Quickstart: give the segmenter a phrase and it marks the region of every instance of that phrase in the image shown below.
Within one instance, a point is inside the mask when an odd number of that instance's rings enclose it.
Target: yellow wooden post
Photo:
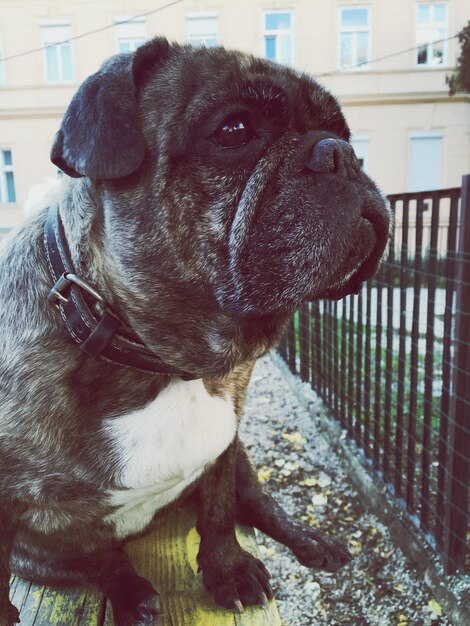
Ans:
[[[247,607],[242,615],[219,607],[203,587],[201,574],[197,572],[196,556],[198,551],[199,537],[195,529],[195,516],[185,508],[173,512],[164,518],[154,532],[128,544],[128,551],[138,572],[152,582],[160,594],[164,626],[282,626],[274,599],[265,607]],[[29,583],[13,577],[11,583],[11,600],[20,611],[21,626],[113,626],[112,611],[105,599],[98,594],[86,589],[57,589]],[[236,533],[243,548],[258,556],[258,551],[253,530],[239,526]]]
[[[265,607],[249,607],[241,614],[221,608],[213,600],[202,584],[202,575],[197,573],[196,557],[199,545],[199,537],[194,527],[196,518],[185,509],[174,512],[165,519],[152,534],[131,542],[128,546],[128,551],[138,572],[152,582],[160,594],[163,613],[163,622],[165,626],[282,626],[274,599]],[[238,538],[243,548],[257,555],[258,551],[253,530],[240,526],[237,530]],[[104,626],[113,626],[110,609]]]

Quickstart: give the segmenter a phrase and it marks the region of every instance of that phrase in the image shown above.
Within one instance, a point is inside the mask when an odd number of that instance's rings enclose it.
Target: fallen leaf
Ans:
[[[304,446],[306,442],[306,439],[298,432],[294,432],[296,433],[285,433],[281,436],[286,440],[289,441],[289,442],[299,446]]]
[[[315,609],[324,617],[328,616],[327,615],[327,611],[321,602],[319,600],[315,602]]]
[[[258,479],[262,484],[270,479],[272,473],[272,469],[270,468],[266,468],[266,467],[261,469],[258,473]]]
[[[430,612],[435,614],[437,616],[442,616],[443,613],[442,608],[438,602],[434,599],[433,599],[428,602],[428,608]]]
[[[356,556],[362,551],[363,547],[361,543],[353,539],[350,539],[348,543],[349,543],[349,549],[353,556]]]
[[[317,485],[317,480],[314,478],[306,478],[308,479],[299,482],[299,486],[313,487]]]

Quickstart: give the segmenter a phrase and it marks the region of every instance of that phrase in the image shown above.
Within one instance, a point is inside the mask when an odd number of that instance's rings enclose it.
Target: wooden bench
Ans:
[[[282,626],[274,599],[266,608],[256,607],[248,608],[240,615],[217,606],[202,585],[201,574],[197,573],[196,556],[200,539],[194,527],[194,516],[182,509],[170,515],[153,534],[129,543],[128,549],[137,571],[151,581],[160,594],[164,626]],[[11,588],[11,599],[20,611],[21,626],[113,626],[112,611],[105,598],[99,594],[83,589],[59,590],[32,584],[13,577]],[[236,531],[242,547],[258,556],[258,550],[252,529],[240,526]]]

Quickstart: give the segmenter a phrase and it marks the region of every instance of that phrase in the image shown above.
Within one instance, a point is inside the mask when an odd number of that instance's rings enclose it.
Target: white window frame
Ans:
[[[3,59],[2,48],[0,44],[0,87],[5,85],[6,84],[5,77],[5,65],[3,61]]]
[[[363,135],[351,136],[350,142],[355,152],[357,158],[363,160],[362,169],[367,175],[369,172],[369,155],[370,137]],[[360,152],[356,152],[356,147],[360,146],[363,148]]]
[[[69,84],[74,82],[75,75],[72,37],[71,22],[61,20],[59,21],[54,21],[40,22],[41,38],[44,51],[44,75],[46,84]],[[57,54],[58,76],[58,80],[50,80],[48,76],[48,69],[47,48],[55,45]],[[66,79],[64,76],[64,65],[61,47],[65,45],[70,46],[71,77]],[[57,29],[58,33],[60,28],[68,32],[68,36],[63,36],[59,34],[52,37],[47,36],[46,29]]]
[[[444,39],[448,36],[448,2],[416,2],[416,29],[415,33],[417,49],[415,55],[415,66],[418,68],[441,68],[446,66],[447,62],[447,41],[442,42],[442,63],[433,63],[433,42],[437,40]],[[423,6],[428,6],[431,16],[434,16],[436,6],[444,7],[445,11],[445,18],[444,22],[438,22],[430,21],[427,26],[420,25],[419,20],[419,9]],[[433,28],[437,30],[441,28],[444,32],[442,37],[438,36],[432,38],[427,44],[421,44],[419,41],[419,31],[433,30]],[[427,46],[427,53],[428,61],[425,63],[418,63],[418,57],[420,49],[423,45]]]
[[[147,39],[147,24],[144,16],[133,17],[131,16],[121,16],[114,19],[116,39],[116,52],[121,53],[120,46],[123,42],[129,44],[129,48],[128,52],[135,52]]]
[[[0,151],[0,204],[9,204],[9,205],[17,203],[16,196],[16,190],[14,178],[13,157],[12,150],[8,148],[1,148]],[[12,173],[13,177],[13,183],[14,187],[15,199],[10,201],[8,198],[8,189],[6,179],[6,173]],[[12,163],[9,165],[5,164],[5,159],[4,152],[10,152],[12,159]]]
[[[409,134],[409,139],[408,144],[409,148],[408,155],[408,188],[409,192],[426,191],[438,190],[441,186],[442,180],[443,152],[443,143],[444,137],[442,132],[415,132]],[[440,161],[439,166],[440,164],[439,181],[435,185],[423,190],[418,190],[412,189],[412,169],[411,150],[412,140],[415,139],[441,139],[440,147],[441,145]]]
[[[266,38],[275,36],[275,62],[290,66],[294,66],[295,61],[294,56],[294,11],[290,9],[274,9],[262,11],[262,24],[263,40],[262,57],[267,59],[266,52]],[[280,29],[266,29],[266,16],[272,14],[290,14],[290,28]],[[290,37],[290,58],[289,62],[282,59],[280,53],[281,47],[280,43],[282,38],[287,36]]]
[[[215,12],[191,12],[186,14],[186,38],[187,42],[193,45],[198,46],[198,45],[207,47],[208,42],[213,39],[216,41],[215,46],[220,45],[219,24],[219,15]],[[204,35],[203,33],[197,35],[191,32],[190,24],[194,23],[198,20],[202,21],[205,20],[213,20],[215,24],[215,30],[212,32],[207,31]],[[211,45],[210,47],[215,47]]]
[[[370,69],[370,65],[372,46],[372,30],[371,25],[372,21],[371,17],[372,13],[372,9],[371,5],[344,5],[338,7],[338,32],[337,69],[344,71],[364,71]],[[342,27],[342,16],[343,12],[348,10],[366,10],[368,18],[366,27]],[[342,33],[351,33],[353,36],[353,61],[350,67],[341,65],[342,41]],[[368,33],[367,62],[359,65],[357,61],[357,33]]]

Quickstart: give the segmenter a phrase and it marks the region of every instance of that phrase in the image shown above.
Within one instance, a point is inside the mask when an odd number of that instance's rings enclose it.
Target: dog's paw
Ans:
[[[17,608],[9,602],[5,605],[0,602],[0,626],[14,626],[20,622],[20,617]]]
[[[133,576],[120,588],[118,593],[114,594],[110,599],[113,611],[113,615],[115,626],[163,626],[159,595],[152,586],[144,577]]]
[[[210,556],[202,554],[198,555],[198,562],[203,574],[204,585],[212,595],[217,604],[241,613],[244,606],[259,605],[264,605],[274,596],[269,583],[270,575],[262,562],[249,553],[243,550],[239,546],[235,549],[218,551]]]
[[[314,529],[304,526],[300,527],[295,541],[289,546],[300,563],[305,566],[312,568],[323,569],[329,572],[335,572],[352,560],[352,556],[347,547],[339,540],[324,536]]]

